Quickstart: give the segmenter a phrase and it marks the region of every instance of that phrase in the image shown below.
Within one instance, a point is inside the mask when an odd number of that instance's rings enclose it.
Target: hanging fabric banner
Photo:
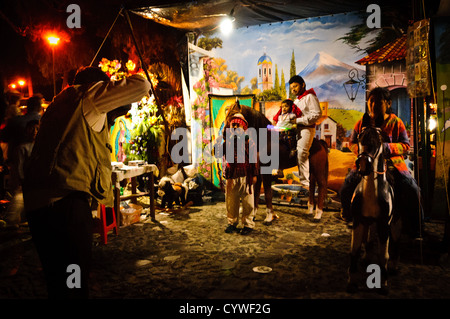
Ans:
[[[428,46],[430,24],[429,19],[424,19],[413,24],[412,26],[408,27],[407,50],[406,58],[407,74],[407,79],[408,83],[407,88],[408,93],[411,98],[423,97],[431,94],[431,89],[429,63],[429,44]]]
[[[211,138],[213,145],[218,137],[222,135],[223,131],[224,123],[226,116],[227,109],[232,106],[235,102],[237,97],[241,105],[242,105],[254,108],[255,100],[255,95],[233,95],[229,96],[215,95],[209,94],[209,101],[211,120]],[[220,184],[221,179],[220,175],[222,171],[222,161],[213,157],[212,168],[212,182],[217,188]]]

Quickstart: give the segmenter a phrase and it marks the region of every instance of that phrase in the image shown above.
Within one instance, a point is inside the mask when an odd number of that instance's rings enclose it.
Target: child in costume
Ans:
[[[291,99],[285,99],[281,104],[279,112],[273,117],[275,124],[274,128],[280,132],[280,140],[286,144],[291,151],[290,156],[295,156],[297,139],[296,141],[296,125],[292,123],[296,118],[301,116],[302,114],[300,109],[296,107]],[[295,106],[295,112],[294,110],[293,106]]]
[[[228,226],[225,230],[226,233],[230,233],[239,232],[237,226],[239,223],[239,213],[240,201],[242,201],[242,213],[241,220],[244,227],[240,230],[240,235],[247,235],[253,231],[255,224],[253,220],[255,213],[253,186],[256,182],[258,171],[256,143],[245,134],[249,125],[241,113],[236,113],[230,121],[230,129],[225,129],[224,134],[223,155],[225,167],[223,172],[226,180],[226,187],[225,194],[227,213]]]

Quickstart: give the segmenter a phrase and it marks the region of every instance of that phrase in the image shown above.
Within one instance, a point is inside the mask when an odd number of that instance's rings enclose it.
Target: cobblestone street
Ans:
[[[91,298],[96,299],[305,299],[433,299],[450,298],[450,279],[448,255],[443,253],[441,249],[444,226],[443,222],[426,222],[423,243],[405,237],[402,241],[402,252],[399,275],[390,277],[390,293],[386,296],[382,296],[367,288],[361,288],[359,292],[352,294],[345,292],[351,231],[344,222],[335,217],[337,211],[327,210],[319,223],[314,223],[304,208],[278,205],[274,206],[280,218],[270,226],[262,225],[265,214],[265,205],[261,205],[257,213],[255,231],[248,236],[224,233],[226,225],[226,210],[223,200],[217,199],[200,206],[193,206],[176,214],[158,211],[155,222],[148,219],[120,229],[119,236],[108,235],[108,245],[100,245],[96,236],[93,257]],[[2,239],[0,269],[0,299],[37,299],[46,298],[46,291],[41,268],[27,228],[23,227],[13,236],[2,229]],[[366,281],[362,278],[362,287]]]

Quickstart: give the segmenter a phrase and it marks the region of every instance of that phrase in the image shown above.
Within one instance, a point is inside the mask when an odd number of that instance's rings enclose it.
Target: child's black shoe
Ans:
[[[242,235],[246,235],[250,234],[253,230],[253,229],[248,227],[244,227],[241,231],[240,234]]]
[[[236,226],[232,225],[228,225],[226,229],[225,228],[225,233],[231,233],[238,232],[238,228],[237,230]]]

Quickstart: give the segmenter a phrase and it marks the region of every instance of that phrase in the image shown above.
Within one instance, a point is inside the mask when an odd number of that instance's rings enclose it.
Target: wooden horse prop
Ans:
[[[310,149],[309,161],[310,175],[308,210],[311,214],[316,204],[316,213],[314,217],[314,221],[319,221],[322,215],[324,203],[327,192],[328,170],[328,150],[325,141],[320,141],[315,138]],[[279,152],[279,169],[285,169],[298,166],[297,157],[290,157],[290,149],[282,143],[279,143],[279,138],[274,146],[271,142],[271,134],[278,133],[274,131],[268,130],[267,139],[267,143],[260,145],[259,128],[267,129],[271,123],[264,114],[254,109],[244,105],[240,105],[238,100],[227,111],[224,128],[230,128],[229,122],[233,115],[237,113],[241,113],[248,123],[248,128],[256,128],[258,143],[258,153],[271,154],[272,150]],[[254,187],[255,207],[257,210],[261,188],[261,182],[263,183],[266,206],[266,217],[263,223],[270,224],[277,216],[273,213],[272,198],[272,191],[271,184],[274,178],[272,174],[260,174]],[[316,183],[318,186],[318,198],[316,203],[314,194]],[[260,166],[271,166],[267,162],[262,164],[260,160]]]
[[[358,137],[359,151],[356,163],[361,179],[354,192],[351,205],[351,212],[353,219],[349,273],[347,292],[355,292],[357,289],[357,283],[358,263],[362,245],[366,244],[366,253],[368,249],[369,232],[372,238],[376,233],[378,247],[377,258],[381,272],[380,285],[375,287],[380,288],[379,292],[385,294],[388,292],[387,281],[387,269],[389,258],[389,239],[391,235],[396,244],[399,237],[399,230],[398,226],[401,221],[394,214],[394,196],[393,189],[389,181],[387,166],[383,153],[383,144],[380,129],[375,127],[365,127]]]

